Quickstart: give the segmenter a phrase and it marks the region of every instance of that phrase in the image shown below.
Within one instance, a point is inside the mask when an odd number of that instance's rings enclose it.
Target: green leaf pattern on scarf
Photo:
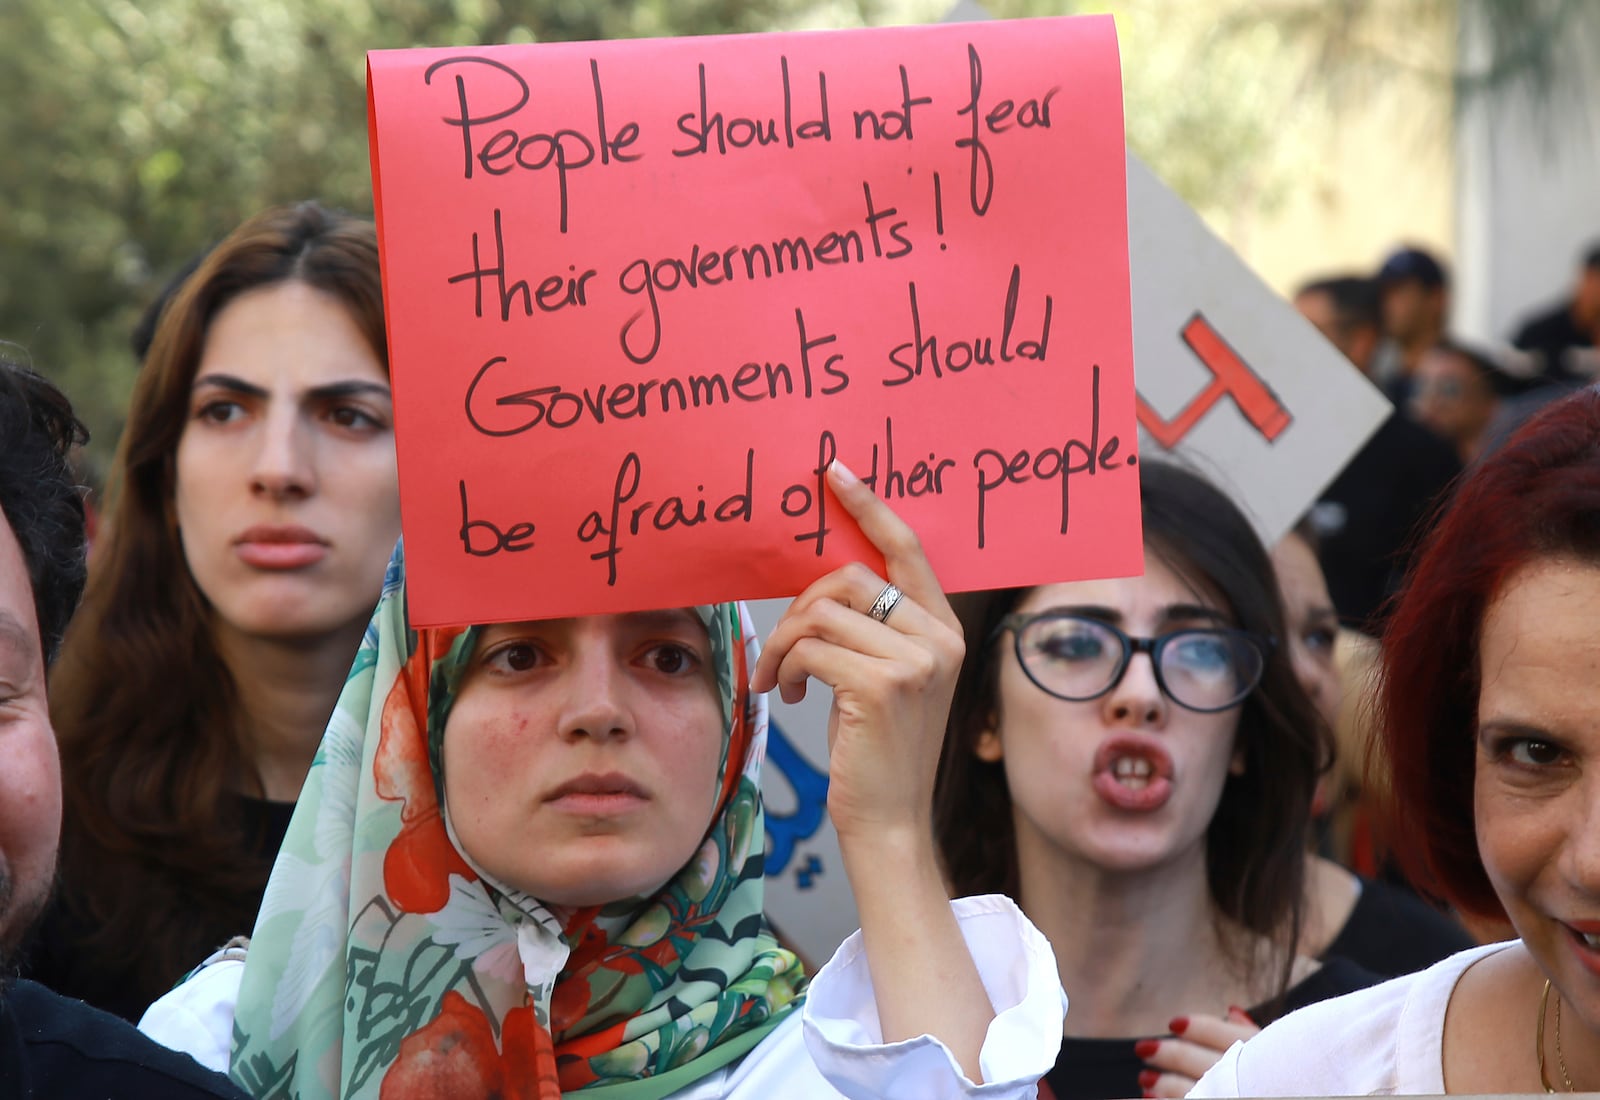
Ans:
[[[762,915],[760,766],[765,747],[765,705],[743,690],[755,652],[738,604],[703,608],[724,718],[721,773],[738,768],[737,784],[694,857],[654,896],[563,916],[475,871],[451,841],[440,811],[442,731],[475,643],[476,630],[412,632],[406,623],[403,556],[397,547],[383,593],[301,796],[255,928],[236,1009],[231,1075],[252,1096],[320,1100],[372,1097],[397,1100],[447,1095],[443,1083],[529,1097],[555,1095],[553,1078],[535,1086],[535,1066],[557,1068],[564,1091],[649,1080],[687,1064],[695,1077],[713,1072],[749,1043],[721,1044],[770,1029],[803,999],[805,980],[793,955],[776,943]],[[750,723],[747,751],[730,763],[730,746],[739,723]],[[687,1083],[679,1074],[658,1096]]]

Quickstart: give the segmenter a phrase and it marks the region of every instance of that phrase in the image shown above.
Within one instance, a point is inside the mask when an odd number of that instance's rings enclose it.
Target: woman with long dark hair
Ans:
[[[1288,660],[1280,601],[1268,556],[1238,507],[1203,479],[1175,466],[1151,462],[1140,467],[1146,565],[1143,576],[978,593],[962,606],[969,648],[953,702],[936,799],[936,830],[953,893],[1000,891],[1014,898],[1051,941],[1072,1004],[1057,1065],[1047,1080],[1057,1099],[1182,1093],[1231,1041],[1287,1008],[1359,987],[1372,977],[1339,959],[1321,966],[1297,952],[1304,897],[1305,846],[1314,785],[1330,751],[1327,734]]]
[[[400,524],[377,244],[372,223],[305,203],[269,210],[247,221],[209,252],[166,303],[144,361],[112,473],[112,491],[84,602],[69,633],[52,685],[53,720],[61,745],[66,805],[59,903],[34,951],[32,977],[132,1019],[226,937],[253,924],[271,861],[374,604]]]

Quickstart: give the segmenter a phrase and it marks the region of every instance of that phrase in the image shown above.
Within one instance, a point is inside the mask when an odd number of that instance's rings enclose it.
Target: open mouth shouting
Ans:
[[[1132,812],[1152,812],[1164,806],[1171,796],[1173,768],[1172,759],[1159,744],[1149,738],[1118,736],[1103,743],[1094,758],[1092,787],[1101,799],[1116,809]]]

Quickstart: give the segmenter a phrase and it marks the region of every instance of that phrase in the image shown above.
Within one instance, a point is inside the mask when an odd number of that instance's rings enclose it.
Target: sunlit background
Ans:
[[[66,387],[96,432],[92,462],[108,461],[135,369],[127,337],[140,312],[189,256],[265,203],[310,196],[358,210],[370,209],[363,54],[370,48],[928,22],[948,15],[950,0],[391,0],[3,0],[0,10],[0,334]],[[1286,291],[1305,278],[1346,270],[1369,272],[1402,240],[1433,248],[1454,267],[1453,329],[1464,337],[1503,341],[1521,316],[1562,296],[1584,245],[1600,237],[1600,5],[1582,0],[1150,0],[1103,4],[1042,0],[987,0],[988,13],[1002,17],[1113,11],[1120,26],[1129,144],[1276,288]]]

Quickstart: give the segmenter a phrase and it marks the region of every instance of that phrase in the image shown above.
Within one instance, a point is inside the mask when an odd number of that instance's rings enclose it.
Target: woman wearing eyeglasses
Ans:
[[[1145,575],[974,594],[960,607],[968,645],[951,712],[936,795],[936,831],[953,893],[1000,892],[1010,895],[1052,942],[1071,1003],[1058,1064],[1040,1088],[1057,1098],[1181,1094],[1235,1040],[1289,1009],[1371,984],[1373,975],[1339,959],[1320,964],[1299,954],[1306,834],[1315,779],[1330,753],[1327,737],[1281,643],[1284,619],[1270,561],[1248,522],[1224,495],[1191,472],[1153,462],[1142,467]]]

